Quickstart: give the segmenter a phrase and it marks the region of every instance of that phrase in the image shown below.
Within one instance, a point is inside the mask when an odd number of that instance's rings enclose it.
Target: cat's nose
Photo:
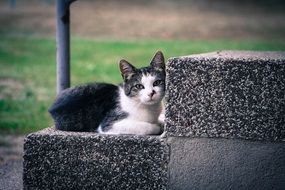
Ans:
[[[156,92],[153,90],[152,92],[147,95],[150,97],[152,97]]]

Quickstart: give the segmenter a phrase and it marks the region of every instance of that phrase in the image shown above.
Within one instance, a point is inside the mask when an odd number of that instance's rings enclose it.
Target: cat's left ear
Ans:
[[[124,80],[127,79],[129,79],[135,72],[136,68],[131,64],[127,61],[123,59],[119,62],[119,63],[121,74]]]
[[[151,66],[160,70],[165,70],[165,61],[163,53],[160,51],[156,52],[156,53],[152,59],[150,63]]]

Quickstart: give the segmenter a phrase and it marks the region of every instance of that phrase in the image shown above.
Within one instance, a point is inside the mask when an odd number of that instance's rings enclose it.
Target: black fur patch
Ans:
[[[117,86],[111,84],[97,83],[95,84],[90,84],[67,89],[60,93],[54,103],[49,110],[50,113],[54,119],[56,128],[61,130],[72,131],[96,131],[101,122],[105,119],[107,115],[112,116],[114,118],[120,118],[122,119],[125,115],[122,113],[118,115],[112,110],[118,109],[118,104],[119,90]]]

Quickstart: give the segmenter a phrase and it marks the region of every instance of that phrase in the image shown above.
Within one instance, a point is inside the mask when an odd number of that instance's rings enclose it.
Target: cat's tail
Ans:
[[[54,121],[56,129],[67,131],[87,131],[96,130],[96,127],[99,125],[94,118],[91,118],[91,113],[88,111],[91,105],[90,101],[90,97],[85,91],[89,89],[85,86],[79,86],[81,87],[70,88],[63,91],[58,95],[55,101],[52,106],[48,110],[52,117]]]
[[[99,125],[106,114],[106,112],[112,108],[113,106],[112,102],[114,102],[113,97],[114,99],[113,93],[117,93],[117,86],[108,84],[99,83],[95,83],[82,86],[73,87],[65,90],[60,93],[53,104],[48,110],[54,120],[56,129],[67,131],[85,131],[96,132]]]
[[[70,93],[73,90],[68,89],[59,94],[57,98],[53,104],[48,110],[52,117],[54,121],[56,129],[67,131],[83,131],[85,130],[82,121],[83,120],[82,115],[83,115],[80,110],[76,110],[76,105],[73,105],[74,102],[77,102],[75,97],[71,96]]]
[[[60,130],[69,131],[87,131],[86,126],[85,127],[82,121],[83,121],[82,114],[79,112],[74,112],[70,110],[66,110],[59,108],[54,108],[57,106],[55,104],[55,107],[53,105],[49,110],[49,111],[54,121],[56,129]]]

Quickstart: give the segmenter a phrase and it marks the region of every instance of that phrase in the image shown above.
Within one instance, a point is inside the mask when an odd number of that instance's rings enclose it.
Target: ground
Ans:
[[[0,190],[15,190],[22,189],[22,166],[23,146],[24,136],[5,135],[0,135]]]
[[[284,4],[281,0],[269,1],[227,1],[223,0],[215,1],[206,0],[202,1],[170,0],[154,0],[150,1],[144,0],[124,0],[120,1],[112,0],[99,0],[93,1],[81,0],[73,3],[71,7],[71,30],[73,35],[91,38],[120,39],[144,39],[148,38],[171,39],[258,39],[285,39],[284,33],[285,29],[285,17]],[[1,27],[0,32],[4,34],[15,35],[45,35],[50,36],[55,34],[55,8],[53,3],[50,5],[42,3],[45,1],[26,0],[18,1],[17,7],[12,12],[8,5],[7,1],[0,2],[0,25],[6,27]]]

